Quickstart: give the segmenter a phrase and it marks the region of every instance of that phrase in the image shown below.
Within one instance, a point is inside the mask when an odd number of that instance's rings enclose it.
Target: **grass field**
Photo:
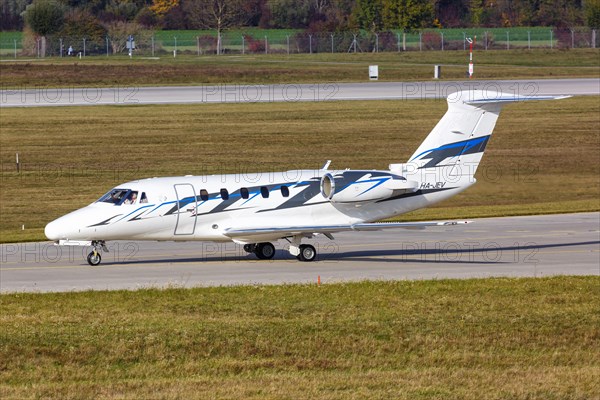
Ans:
[[[211,56],[181,56],[176,58],[165,56],[159,59],[112,57],[88,57],[83,59],[57,58],[13,62],[9,60],[2,62],[0,73],[0,86],[4,88],[27,87],[104,86],[127,85],[194,85],[228,83],[278,83],[359,82],[368,80],[368,65],[379,64],[380,81],[432,80],[433,74],[433,65],[442,65],[442,78],[447,79],[465,79],[468,61],[468,51],[429,51],[422,52],[349,54],[277,55]],[[517,79],[563,77],[598,77],[600,73],[600,49],[578,49],[574,50],[539,50],[483,51],[475,54],[475,79]]]
[[[402,162],[411,155],[447,109],[444,100],[412,101],[392,101],[181,105],[70,107],[27,109],[1,109],[0,152],[1,171],[0,212],[0,241],[44,240],[43,227],[52,219],[90,203],[116,185],[134,179],[156,176],[271,171],[320,167],[326,159],[332,159],[334,168],[386,168],[390,162]],[[435,207],[403,215],[400,219],[461,218],[600,210],[600,97],[578,97],[560,101],[511,105],[504,110],[477,174],[478,183],[467,191]],[[21,155],[22,171],[17,174],[14,161],[16,151]]]
[[[59,398],[152,399],[191,398],[248,399],[483,399],[594,400],[600,395],[600,278],[596,276],[540,279],[495,279],[458,281],[380,282],[322,285],[153,290],[48,294],[13,294],[0,296],[0,398],[5,399]]]

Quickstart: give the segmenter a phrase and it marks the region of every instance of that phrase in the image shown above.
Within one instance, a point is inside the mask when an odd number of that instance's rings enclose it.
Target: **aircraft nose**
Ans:
[[[45,236],[50,240],[55,241],[61,239],[61,231],[62,231],[60,222],[58,220],[54,220],[46,225],[45,230]]]

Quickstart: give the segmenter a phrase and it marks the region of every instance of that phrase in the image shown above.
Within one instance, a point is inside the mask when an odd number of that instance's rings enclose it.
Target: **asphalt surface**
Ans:
[[[311,263],[299,262],[283,249],[285,241],[280,241],[275,260],[260,261],[233,243],[223,244],[200,242],[175,243],[171,242],[108,242],[110,253],[103,253],[103,264],[91,268],[84,259],[90,249],[77,247],[58,247],[49,242],[0,245],[0,292],[45,292],[181,287],[251,284],[314,283],[319,280],[323,283],[364,280],[415,280],[422,279],[504,277],[541,277],[557,275],[600,275],[600,212],[574,214],[480,219],[469,225],[421,230],[394,230],[362,234],[348,233],[335,235],[334,242],[322,237],[313,241],[319,252],[318,260]]]
[[[419,99],[446,98],[449,94],[462,90],[483,90],[491,92],[503,92],[521,95],[600,95],[600,78],[590,79],[563,79],[488,81],[471,80],[467,81],[389,82],[296,84],[253,85],[227,84],[213,86],[167,87],[60,88],[24,88],[20,90],[0,90],[0,108],[17,107],[103,105],[166,104],[237,103],[318,101],[348,100]]]

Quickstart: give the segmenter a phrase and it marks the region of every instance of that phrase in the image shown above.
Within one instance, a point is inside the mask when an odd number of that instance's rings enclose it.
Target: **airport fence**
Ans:
[[[40,38],[24,39],[20,32],[0,32],[0,54],[3,58],[36,57],[48,56],[57,57],[77,57],[125,55],[138,56],[156,56],[188,54],[201,56],[211,54],[302,54],[421,51],[436,50],[469,50],[469,41],[474,39],[474,48],[478,50],[552,48],[599,48],[599,38],[596,30],[585,28],[562,29],[554,28],[482,28],[478,29],[452,29],[426,30],[415,32],[355,32],[313,33],[296,30],[272,30],[226,31],[219,35],[214,31],[147,31],[130,38],[125,37],[115,38],[109,36],[92,38],[49,36],[44,41]]]

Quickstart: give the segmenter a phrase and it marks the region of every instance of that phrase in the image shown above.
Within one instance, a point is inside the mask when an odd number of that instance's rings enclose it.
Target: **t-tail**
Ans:
[[[464,190],[475,182],[474,175],[482,158],[485,149],[491,137],[502,107],[506,104],[532,100],[549,100],[566,98],[570,96],[522,96],[513,94],[476,90],[455,92],[447,97],[448,110],[426,138],[405,164],[390,164],[390,170],[419,183],[421,189],[437,188],[448,185]]]

